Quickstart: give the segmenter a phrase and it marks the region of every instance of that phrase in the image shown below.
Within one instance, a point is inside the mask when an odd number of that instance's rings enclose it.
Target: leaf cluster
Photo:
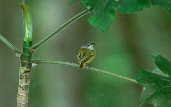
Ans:
[[[137,82],[142,85],[143,85],[144,88],[140,99],[140,105],[142,105],[144,103],[150,103],[154,105],[156,107],[171,107],[171,62],[170,62],[165,58],[159,55],[155,56],[154,57],[154,61],[156,66],[157,66],[160,71],[157,71],[149,72],[145,70],[143,70],[137,73],[136,78]]]
[[[79,0],[79,1],[85,9],[86,8],[91,8],[93,9],[92,14],[89,18],[88,20],[90,24],[99,29],[102,31],[106,31],[112,23],[115,18],[115,13],[116,9],[121,13],[128,14],[135,13],[135,12],[143,10],[143,8],[148,8],[156,5],[161,7],[165,9],[170,13],[171,13],[171,0]],[[74,0],[71,0],[70,3],[73,3]]]

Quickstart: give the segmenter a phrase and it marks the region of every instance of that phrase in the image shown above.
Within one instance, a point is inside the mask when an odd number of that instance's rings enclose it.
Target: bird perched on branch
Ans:
[[[77,58],[77,62],[80,66],[80,68],[83,68],[84,67],[89,63],[93,61],[96,55],[96,51],[94,47],[95,43],[91,43],[90,41],[85,45],[81,46],[81,47],[78,52],[76,58]]]

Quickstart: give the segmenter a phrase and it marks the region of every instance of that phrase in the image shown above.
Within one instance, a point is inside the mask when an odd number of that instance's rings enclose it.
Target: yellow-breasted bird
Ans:
[[[85,67],[88,63],[92,62],[96,55],[96,51],[94,47],[95,44],[90,42],[88,42],[87,45],[80,46],[82,47],[80,48],[76,57],[77,59],[77,63],[80,64],[80,68],[81,68]]]

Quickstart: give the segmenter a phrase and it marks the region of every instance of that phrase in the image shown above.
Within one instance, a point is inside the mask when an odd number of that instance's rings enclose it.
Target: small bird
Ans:
[[[80,46],[82,47],[80,48],[76,57],[77,58],[77,62],[80,66],[80,68],[83,68],[84,67],[89,63],[93,61],[96,55],[96,51],[94,47],[95,43],[91,43],[90,40],[87,44],[87,45]]]

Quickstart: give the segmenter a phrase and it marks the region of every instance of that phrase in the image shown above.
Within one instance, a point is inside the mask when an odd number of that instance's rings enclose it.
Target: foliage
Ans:
[[[89,8],[93,8],[93,13],[91,17],[90,17],[88,21],[89,21],[90,24],[103,31],[106,31],[108,28],[112,23],[115,17],[115,9],[118,5],[118,3],[113,0],[93,0],[95,1],[91,0],[86,1],[84,0],[80,0],[81,4],[86,8],[88,7]]]
[[[139,11],[143,10],[143,8],[148,8],[152,5],[156,5],[166,9],[170,14],[171,12],[171,1],[169,0],[79,0],[81,4],[82,4],[84,8],[91,8],[93,9],[92,14],[92,16],[90,16],[89,20],[88,20],[90,24],[99,29],[102,31],[106,31],[112,23],[115,17],[115,10],[118,8],[119,13],[130,14]],[[74,0],[70,0],[72,1]]]
[[[144,86],[144,91],[143,89],[142,95],[140,99],[140,105],[144,103],[151,103],[156,107],[170,107],[171,105],[171,72],[171,62],[170,62],[165,58],[159,55],[158,56],[154,56],[154,60],[156,65],[160,70],[161,71],[150,72],[143,70],[137,73],[136,78],[137,82]]]
[[[169,0],[151,0],[152,5],[156,5],[160,6],[165,9],[170,13],[171,13],[171,1]]]

